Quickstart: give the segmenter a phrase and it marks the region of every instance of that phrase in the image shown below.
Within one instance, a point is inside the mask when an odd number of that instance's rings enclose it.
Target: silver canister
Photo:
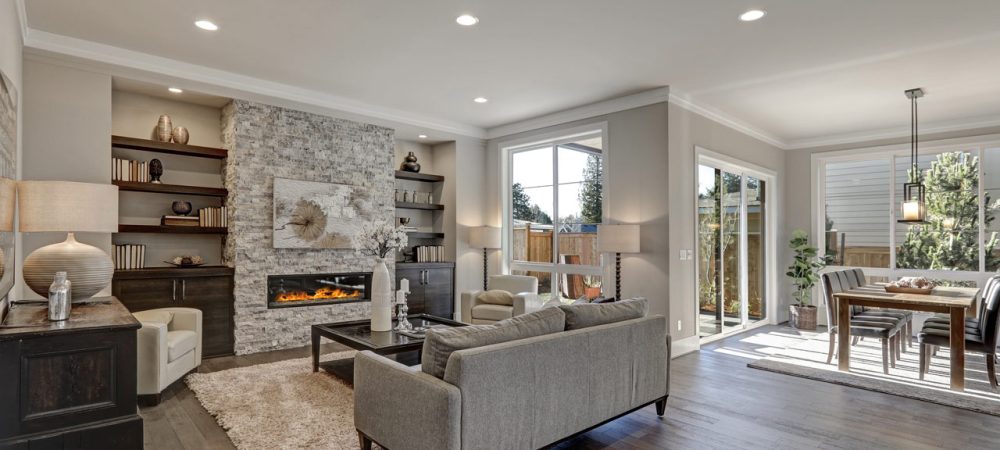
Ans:
[[[57,272],[54,281],[50,286],[48,298],[49,300],[48,317],[50,321],[63,321],[69,318],[71,310],[71,283],[67,278],[67,272]]]

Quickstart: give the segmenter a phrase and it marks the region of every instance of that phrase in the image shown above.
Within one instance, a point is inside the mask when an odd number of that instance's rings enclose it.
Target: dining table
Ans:
[[[845,372],[850,370],[850,314],[852,305],[877,308],[886,308],[947,314],[950,318],[950,335],[949,339],[950,359],[950,388],[956,391],[964,391],[965,383],[965,321],[966,311],[974,309],[977,289],[957,287],[936,287],[928,294],[891,292],[887,292],[884,284],[872,284],[833,294],[838,304],[838,369]]]

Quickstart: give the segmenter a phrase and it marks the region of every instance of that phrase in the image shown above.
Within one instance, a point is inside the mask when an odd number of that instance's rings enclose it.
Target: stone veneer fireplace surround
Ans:
[[[243,354],[307,345],[311,324],[366,318],[370,310],[370,302],[352,302],[296,308],[268,308],[268,275],[370,272],[375,263],[374,259],[356,254],[351,250],[275,249],[272,244],[273,182],[274,177],[360,186],[368,189],[380,220],[391,222],[394,217],[394,141],[392,129],[241,100],[235,100],[222,109],[223,140],[229,152],[225,167],[225,185],[229,192],[227,202],[230,212],[229,232],[225,248],[225,261],[234,268],[235,324],[235,352]],[[390,263],[390,274],[394,273],[394,266]]]

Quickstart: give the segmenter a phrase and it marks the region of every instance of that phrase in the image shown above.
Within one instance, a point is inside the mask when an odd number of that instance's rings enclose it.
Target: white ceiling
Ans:
[[[635,0],[612,2],[605,0],[366,0],[237,0],[145,2],[126,0],[29,0],[25,5],[30,28],[293,86],[381,108],[486,129],[593,102],[667,85],[680,100],[766,135],[786,147],[798,147],[851,137],[876,136],[908,131],[909,108],[903,89],[923,86],[928,94],[921,102],[921,127],[971,127],[1000,123],[1000,0],[712,0]],[[741,23],[736,16],[750,7],[766,8],[768,15],[756,23]],[[467,28],[456,25],[453,18],[466,11],[479,16],[480,24]],[[210,18],[221,26],[214,34],[193,28],[195,18]],[[471,102],[477,95],[491,98],[485,105]]]

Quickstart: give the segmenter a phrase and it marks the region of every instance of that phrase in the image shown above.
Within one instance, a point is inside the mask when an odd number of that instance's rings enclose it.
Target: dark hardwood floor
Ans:
[[[701,351],[673,359],[671,373],[671,391],[666,415],[660,420],[651,406],[559,445],[559,449],[800,449],[811,448],[846,449],[895,448],[901,449],[974,448],[1000,448],[1000,418],[905,398],[747,368],[747,362],[803,338],[801,333],[783,326],[768,326],[743,335],[731,337],[704,347]],[[206,412],[183,383],[176,383],[165,392],[160,406],[140,409],[145,422],[146,449],[228,449],[233,447],[226,434]],[[206,360],[199,370],[210,371],[309,356],[308,347],[283,351]],[[345,350],[335,344],[329,344],[323,352]]]

